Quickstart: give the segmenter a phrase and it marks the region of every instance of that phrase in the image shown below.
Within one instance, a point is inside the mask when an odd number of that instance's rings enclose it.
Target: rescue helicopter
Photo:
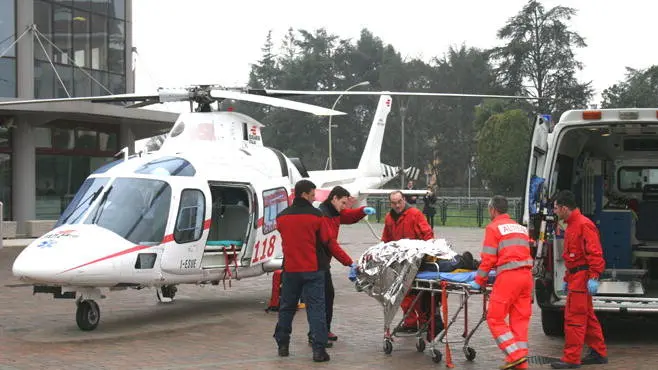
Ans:
[[[100,322],[100,308],[96,301],[106,297],[103,291],[154,288],[159,302],[172,302],[179,284],[218,284],[266,274],[282,268],[281,237],[277,230],[276,215],[290,204],[295,182],[307,177],[317,185],[316,201],[323,201],[333,186],[342,185],[357,199],[354,205],[364,204],[368,195],[390,192],[380,188],[397,175],[401,169],[381,163],[380,152],[393,95],[457,96],[511,98],[529,98],[513,96],[400,92],[302,91],[251,89],[228,89],[209,85],[174,89],[160,89],[156,95],[127,94],[77,98],[0,101],[4,105],[83,100],[94,102],[140,102],[129,106],[136,108],[158,103],[187,101],[198,104],[195,111],[182,113],[173,125],[160,149],[154,152],[129,155],[127,147],[120,152],[123,157],[101,167],[88,176],[51,231],[35,240],[20,253],[13,264],[13,274],[23,282],[33,285],[33,293],[50,293],[56,298],[74,299],[76,304],[76,322],[81,331],[95,330]],[[308,171],[300,158],[290,158],[277,149],[264,145],[261,135],[263,124],[239,112],[212,108],[215,102],[219,107],[225,99],[254,102],[321,115],[340,115],[346,113],[277,97],[321,94],[380,95],[377,109],[357,168],[344,170]],[[422,195],[426,191],[401,189],[406,194]]]

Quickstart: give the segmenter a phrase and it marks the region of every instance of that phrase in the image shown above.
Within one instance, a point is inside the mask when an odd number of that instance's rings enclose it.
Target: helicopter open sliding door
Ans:
[[[262,210],[262,214],[259,215],[257,232],[250,254],[250,265],[256,265],[265,263],[274,259],[281,259],[283,254],[281,236],[277,229],[276,218],[279,213],[289,206],[289,193],[287,187],[290,185],[282,183],[279,185],[274,185],[259,187],[258,191],[258,202],[263,206],[258,208]]]
[[[211,208],[211,194],[207,183],[198,178],[190,177],[171,177],[169,181],[172,188],[172,198],[168,226],[168,231],[165,241],[166,245],[163,251],[161,262],[161,270],[175,274],[192,274],[197,273],[201,267],[202,258],[210,224]]]
[[[208,185],[211,196],[211,205],[210,226],[207,240],[204,249],[202,267],[206,269],[212,269],[232,267],[236,268],[245,264],[241,261],[246,258],[253,234],[252,230],[256,222],[255,216],[257,207],[253,189],[249,184],[209,181]]]

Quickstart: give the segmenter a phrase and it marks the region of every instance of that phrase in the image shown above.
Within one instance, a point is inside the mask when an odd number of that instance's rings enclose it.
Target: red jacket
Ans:
[[[342,264],[349,266],[354,262],[340,247],[329,225],[324,219],[321,211],[316,208],[304,198],[299,197],[294,199],[292,204],[277,215],[277,228],[281,235],[283,254],[283,271],[288,272],[312,272],[329,269],[330,255],[335,256]]]
[[[434,234],[432,229],[429,225],[423,213],[416,208],[408,206],[399,215],[392,210],[385,216],[385,224],[382,236],[382,241],[387,242],[405,239],[429,240],[434,238]]]
[[[482,287],[487,282],[490,270],[495,267],[497,275],[506,271],[522,268],[532,268],[533,260],[530,251],[527,228],[519,224],[513,220],[507,214],[503,214],[496,217],[486,226],[481,257],[481,261],[474,281]]]
[[[332,238],[338,239],[340,224],[353,224],[362,219],[365,215],[363,212],[364,207],[353,209],[346,209],[339,213],[332,205],[323,202],[319,207],[319,209],[324,216],[324,220],[327,224],[327,227],[330,229]],[[341,251],[335,250],[335,252],[340,255],[336,255],[333,253],[329,253],[327,263],[329,264],[332,256],[336,257],[339,261],[346,261],[350,258],[344,250],[339,247]]]
[[[576,268],[587,268],[589,278],[597,278],[601,275],[605,268],[605,261],[603,257],[602,249],[599,236],[599,231],[592,221],[581,213],[579,209],[574,209],[566,221],[567,225],[565,230],[564,241],[563,258],[567,272],[563,280],[568,283],[568,278],[571,274],[568,270]]]

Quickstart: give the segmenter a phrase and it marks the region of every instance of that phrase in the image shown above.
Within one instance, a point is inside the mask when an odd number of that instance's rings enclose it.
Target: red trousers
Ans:
[[[583,345],[586,344],[600,355],[606,357],[607,351],[601,326],[594,312],[593,307],[592,298],[587,289],[588,275],[588,271],[580,271],[569,275],[567,300],[565,310],[565,337],[564,354],[561,360],[568,363],[580,364]]]
[[[490,298],[487,315],[487,322],[490,330],[498,346],[506,355],[505,361],[510,363],[528,355],[528,331],[532,308],[532,299],[533,281],[531,269],[527,268],[510,270],[500,273],[496,278]],[[528,368],[527,362],[515,367],[519,369]],[[509,325],[504,321],[509,315]]]

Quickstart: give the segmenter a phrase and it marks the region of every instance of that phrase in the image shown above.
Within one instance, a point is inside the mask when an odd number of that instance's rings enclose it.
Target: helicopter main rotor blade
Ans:
[[[128,102],[137,101],[158,100],[160,96],[158,95],[125,94],[120,94],[116,95],[101,96],[87,97],[61,98],[42,99],[22,100],[12,100],[0,101],[0,105],[12,105],[27,104],[50,103],[78,101],[101,102]]]
[[[463,97],[486,98],[526,99],[529,100],[534,100],[547,99],[540,97],[508,95],[498,95],[476,94],[448,93],[411,92],[400,92],[378,91],[313,91],[291,90],[274,90],[264,89],[265,95],[270,95],[275,96],[279,95],[283,96],[300,95],[388,95],[411,96],[423,96],[446,97]]]
[[[212,89],[210,94],[213,98],[222,99],[232,99],[252,102],[284,108],[310,113],[320,116],[326,116],[345,115],[346,113],[318,106],[300,102],[267,96],[243,93],[218,89]]]

